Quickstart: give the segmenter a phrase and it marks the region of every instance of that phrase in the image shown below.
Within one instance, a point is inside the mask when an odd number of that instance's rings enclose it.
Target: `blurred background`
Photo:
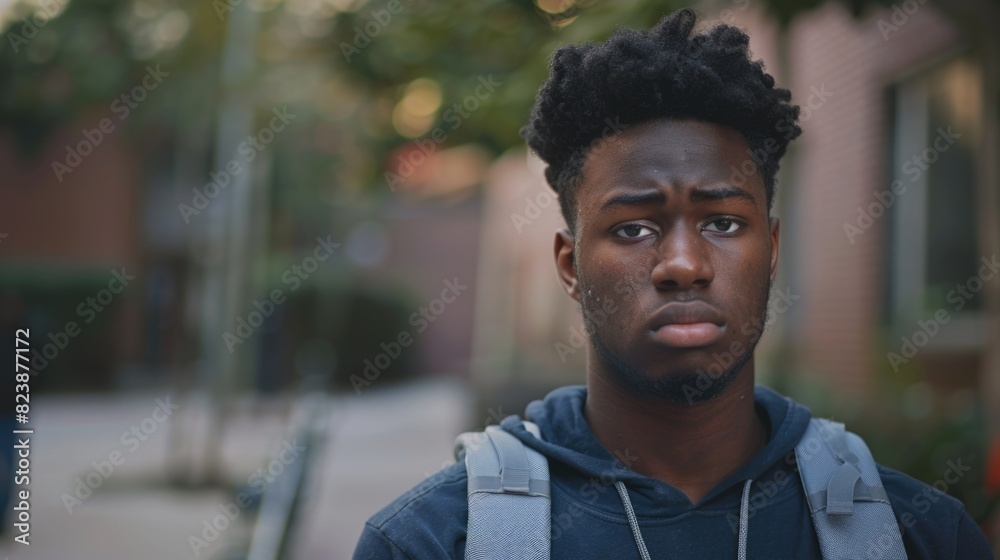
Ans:
[[[3,427],[31,428],[30,548],[13,541],[20,533],[7,509],[0,554],[14,558],[323,558],[349,558],[365,518],[450,460],[453,437],[515,413],[553,387],[583,382],[583,332],[578,311],[557,283],[551,256],[552,232],[563,225],[556,201],[519,135],[554,48],[564,43],[604,39],[616,25],[649,26],[684,2],[637,0],[0,0],[0,312],[5,348],[13,347],[16,328],[31,329],[31,421],[19,426],[5,404]],[[753,52],[802,107],[803,132],[782,163],[775,212],[782,220],[781,261],[766,332],[757,353],[759,380],[852,427],[867,439],[877,459],[960,498],[994,544],[1000,544],[1000,270],[1000,40],[1000,2],[993,0],[824,1],[714,0],[694,4],[706,21],[736,24],[750,32]]]

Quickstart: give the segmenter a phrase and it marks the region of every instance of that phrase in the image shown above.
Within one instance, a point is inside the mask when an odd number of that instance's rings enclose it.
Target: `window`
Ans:
[[[969,299],[955,294],[956,286],[965,284],[978,273],[980,255],[977,240],[977,172],[976,149],[982,134],[982,100],[979,68],[967,58],[956,58],[900,82],[891,91],[894,108],[892,179],[897,195],[892,208],[892,225],[889,237],[889,310],[891,322],[897,325],[928,317],[944,308],[955,321],[948,335],[938,342],[949,345],[974,343],[981,329],[975,322],[983,301],[977,295]],[[960,310],[956,302],[965,300]]]

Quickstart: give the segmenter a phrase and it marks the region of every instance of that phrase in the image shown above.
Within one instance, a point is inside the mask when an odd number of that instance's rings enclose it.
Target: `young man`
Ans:
[[[558,195],[568,228],[555,234],[554,255],[559,278],[568,295],[580,303],[588,335],[586,386],[561,388],[527,407],[525,418],[539,426],[540,440],[527,431],[520,417],[505,418],[501,428],[547,458],[551,479],[551,559],[720,558],[783,559],[821,558],[820,544],[797,468],[795,450],[811,421],[808,409],[754,383],[753,350],[761,334],[778,262],[779,221],[770,215],[778,163],[791,139],[799,134],[797,106],[749,54],[746,34],[723,24],[699,35],[695,13],[685,9],[667,16],[651,31],[619,30],[604,43],[566,46],[557,50],[525,132],[529,145],[548,165],[545,176]],[[466,466],[461,461],[431,477],[368,520],[355,553],[355,559],[464,558],[468,512]],[[992,559],[986,540],[959,501],[901,473],[879,466],[878,473],[900,530],[908,559]],[[856,537],[871,540],[867,558],[889,558],[879,543],[881,527]]]

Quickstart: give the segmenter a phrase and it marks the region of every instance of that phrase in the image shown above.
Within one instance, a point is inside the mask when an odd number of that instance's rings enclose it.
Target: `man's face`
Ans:
[[[757,173],[741,184],[731,184],[732,169],[741,169],[749,155],[744,136],[729,127],[693,120],[659,120],[636,125],[591,149],[576,192],[576,235],[571,238],[568,230],[557,233],[555,252],[560,277],[568,293],[581,304],[585,325],[601,363],[597,369],[634,393],[689,404],[708,400],[720,394],[748,364],[763,328],[769,289],[777,268],[778,220],[768,217],[765,187]]]

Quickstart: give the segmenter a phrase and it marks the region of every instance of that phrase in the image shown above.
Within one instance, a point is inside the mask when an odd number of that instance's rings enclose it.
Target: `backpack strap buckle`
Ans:
[[[907,556],[891,505],[880,478],[875,461],[863,440],[855,434],[845,431],[844,424],[813,418],[795,449],[798,470],[808,503],[814,526],[824,558],[863,558],[868,556],[871,541],[858,535],[871,535],[873,530],[880,531],[876,536],[882,558],[889,560],[905,560]]]
[[[849,516],[853,514],[854,510],[855,489],[861,482],[861,474],[857,467],[850,463],[844,463],[835,470],[827,488],[826,505],[826,515],[844,515]]]

